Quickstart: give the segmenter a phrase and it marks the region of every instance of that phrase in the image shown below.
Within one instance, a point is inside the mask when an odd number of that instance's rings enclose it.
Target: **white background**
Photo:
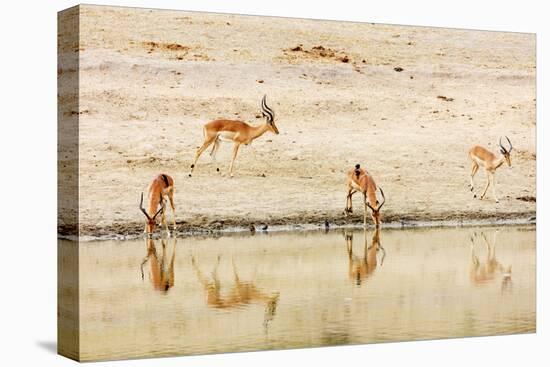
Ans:
[[[74,1],[17,1],[4,2],[0,14],[0,86],[2,94],[0,120],[0,230],[2,234],[0,261],[0,306],[1,364],[5,366],[18,365],[63,366],[75,363],[55,354],[56,326],[56,12],[78,3]],[[331,365],[349,363],[360,365],[395,365],[400,364],[430,366],[486,366],[548,365],[550,344],[548,318],[548,292],[543,291],[548,283],[544,281],[544,264],[549,264],[547,245],[549,231],[543,224],[548,222],[548,189],[540,189],[548,185],[548,173],[541,169],[548,164],[548,149],[542,144],[547,138],[548,129],[543,118],[548,115],[548,79],[550,27],[545,27],[548,11],[544,9],[544,2],[526,1],[433,1],[379,0],[374,2],[338,0],[325,3],[278,0],[270,2],[254,0],[122,1],[94,1],[104,4],[325,19],[527,32],[537,32],[538,110],[538,219],[537,245],[538,249],[538,334],[512,336],[460,339],[441,341],[398,343],[299,350],[140,360],[116,362],[117,366],[173,366],[177,365],[198,366],[226,364],[230,366],[274,366],[284,364],[308,364]]]

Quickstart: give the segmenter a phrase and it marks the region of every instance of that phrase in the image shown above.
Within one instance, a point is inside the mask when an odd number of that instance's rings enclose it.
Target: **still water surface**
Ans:
[[[326,232],[281,233],[181,239],[88,242],[80,244],[80,350],[82,360],[90,360],[304,347],[535,332],[535,226],[500,227],[387,230],[333,230]]]

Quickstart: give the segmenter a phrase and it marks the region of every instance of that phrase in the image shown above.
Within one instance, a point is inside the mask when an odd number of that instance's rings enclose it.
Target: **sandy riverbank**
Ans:
[[[139,195],[154,175],[163,172],[175,178],[178,231],[264,224],[275,225],[360,222],[362,218],[358,196],[355,200],[355,215],[347,219],[341,214],[345,204],[345,172],[358,162],[368,169],[387,196],[382,218],[385,222],[533,218],[536,212],[536,145],[535,35],[527,34],[486,32],[350,23],[192,13],[88,6],[81,7],[80,78],[80,111],[63,110],[63,103],[75,97],[60,89],[63,115],[80,114],[79,181],[81,235],[133,234],[143,230],[143,216],[138,209]],[[234,178],[217,175],[215,163],[204,153],[192,178],[187,176],[196,148],[202,143],[202,124],[215,118],[234,118],[259,124],[259,103],[264,93],[275,112],[280,135],[265,134],[239,152]],[[469,177],[468,147],[479,143],[496,152],[499,135],[508,135],[513,142],[512,167],[501,167],[496,174],[500,203],[494,203],[491,188],[486,200],[473,199],[468,187]],[[222,171],[227,171],[231,146],[223,144],[217,158]],[[476,190],[482,189],[486,177],[481,170],[476,179]],[[61,176],[65,164],[70,165],[71,157],[60,153]],[[58,74],[76,72],[64,67],[62,56]],[[60,233],[68,231],[61,218]]]

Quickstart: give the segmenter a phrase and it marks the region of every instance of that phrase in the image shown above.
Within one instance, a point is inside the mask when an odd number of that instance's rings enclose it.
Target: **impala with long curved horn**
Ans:
[[[175,213],[175,209],[173,197],[174,191],[174,180],[169,176],[165,174],[160,174],[153,179],[148,189],[148,210],[145,210],[143,206],[143,191],[141,195],[140,208],[146,218],[145,232],[149,235],[153,235],[152,234],[156,225],[156,219],[159,214],[161,214],[161,220],[165,227],[167,232],[169,232],[165,214],[165,202],[164,197],[168,198],[172,211],[173,226],[174,232],[176,228]]]
[[[485,196],[490,184],[492,184],[494,198],[497,204],[499,201],[497,195],[494,177],[495,171],[506,162],[510,168],[511,162],[510,154],[513,148],[512,144],[509,138],[506,135],[506,139],[509,145],[508,149],[502,145],[502,136],[499,140],[500,157],[498,157],[494,154],[485,148],[477,145],[473,147],[469,150],[468,155],[471,161],[470,187],[470,191],[474,191],[474,184],[473,179],[478,170],[480,165],[484,167],[487,175],[487,180],[485,188],[480,197],[481,201]],[[478,196],[474,193],[474,199]]]
[[[380,227],[376,227],[372,237],[372,245],[368,247],[367,238],[367,231],[364,227],[364,245],[363,256],[357,256],[353,251],[353,243],[354,237],[353,232],[345,232],[344,235],[346,242],[348,257],[348,275],[350,280],[358,286],[360,286],[368,278],[373,275],[378,265],[378,253],[380,250],[382,254],[380,264],[381,267],[386,256],[386,252],[380,242]]]
[[[165,239],[161,239],[162,249],[160,255],[157,251],[155,241],[150,237],[146,239],[147,256],[142,261],[140,267],[142,281],[144,278],[144,272],[143,267],[148,261],[150,265],[149,272],[150,279],[154,289],[164,293],[166,293],[174,286],[175,280],[175,275],[174,268],[176,249],[176,238],[174,237],[171,256],[168,258],[166,249],[167,245]]]
[[[261,102],[261,109],[262,115],[266,118],[266,122],[257,126],[252,126],[245,122],[237,120],[229,120],[221,119],[211,121],[205,124],[203,129],[204,137],[204,143],[196,150],[195,158],[190,170],[189,177],[191,177],[198,160],[202,153],[212,144],[214,144],[211,154],[214,159],[221,141],[233,142],[233,148],[232,157],[229,169],[229,175],[233,177],[233,167],[239,148],[243,144],[247,145],[262,135],[269,130],[275,134],[279,134],[279,131],[275,124],[275,115],[273,110],[267,106],[265,94]],[[216,171],[220,171],[219,166]]]
[[[510,284],[512,277],[512,266],[510,265],[504,266],[497,260],[495,247],[497,242],[496,239],[498,231],[494,233],[493,244],[491,245],[482,231],[480,236],[486,244],[486,258],[484,262],[480,261],[475,252],[475,240],[478,236],[475,232],[470,236],[471,245],[470,278],[473,285],[479,286],[495,280],[498,273],[502,277],[501,284],[503,290]]]
[[[264,306],[264,320],[263,324],[266,329],[275,316],[277,307],[279,300],[279,291],[268,292],[260,287],[256,286],[254,281],[250,280],[246,281],[240,280],[237,268],[232,258],[233,276],[233,287],[222,293],[224,281],[220,282],[218,275],[218,268],[222,257],[218,255],[216,264],[211,272],[211,279],[203,274],[194,256],[191,257],[192,265],[197,275],[198,279],[203,286],[205,292],[207,305],[217,309],[237,309],[252,303],[260,304]]]
[[[371,175],[357,164],[354,169],[348,171],[346,180],[347,188],[346,207],[344,211],[346,215],[352,212],[352,195],[357,192],[361,192],[363,194],[364,208],[364,224],[366,227],[367,215],[367,207],[371,209],[371,215],[376,227],[379,227],[381,222],[380,217],[380,211],[386,200],[383,190],[379,188],[382,198],[381,204],[377,199],[376,195],[377,187],[375,182]]]

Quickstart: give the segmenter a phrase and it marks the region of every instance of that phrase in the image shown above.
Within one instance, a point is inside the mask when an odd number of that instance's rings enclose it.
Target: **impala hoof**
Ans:
[[[215,169],[217,170],[215,171],[220,172],[220,169],[218,168]]]
[[[499,201],[498,199],[494,201],[496,202],[494,203],[497,203],[498,205]]]
[[[190,172],[188,176],[191,177],[192,177],[192,174]]]
[[[477,195],[475,194],[474,193],[473,198],[477,198]]]

